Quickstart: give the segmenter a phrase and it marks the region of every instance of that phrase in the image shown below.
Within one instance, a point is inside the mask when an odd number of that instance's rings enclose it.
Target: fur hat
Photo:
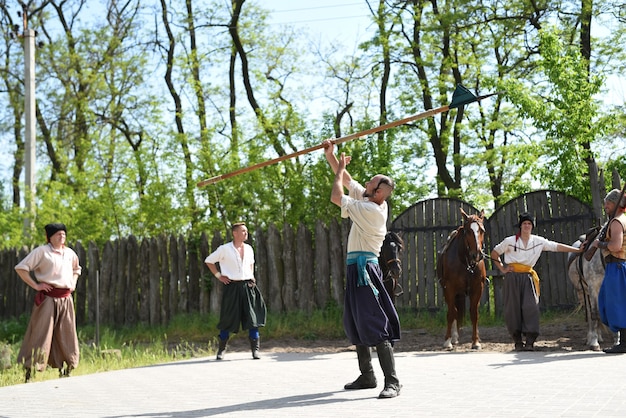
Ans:
[[[50,223],[45,226],[46,235],[48,242],[52,236],[59,231],[65,231],[67,234],[67,230],[65,225],[61,223]]]
[[[519,215],[518,228],[521,227],[522,223],[525,221],[530,221],[534,229],[535,225],[535,220],[533,216],[530,213],[526,212],[525,212]]]
[[[620,201],[620,197],[623,195],[619,189],[613,189],[608,193],[604,199],[605,202],[609,201],[612,202],[617,205]],[[622,198],[621,204],[619,206],[623,208],[626,207],[626,204],[625,199]]]

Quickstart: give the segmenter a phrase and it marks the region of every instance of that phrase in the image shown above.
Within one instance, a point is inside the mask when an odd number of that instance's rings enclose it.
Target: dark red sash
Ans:
[[[46,296],[56,298],[66,298],[70,296],[72,291],[70,289],[62,288],[54,288],[48,292],[40,291],[35,295],[35,303],[38,307],[44,301]]]

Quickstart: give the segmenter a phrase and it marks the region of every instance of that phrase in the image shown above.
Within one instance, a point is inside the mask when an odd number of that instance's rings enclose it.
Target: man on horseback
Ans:
[[[538,275],[533,268],[543,251],[562,252],[582,252],[584,248],[578,248],[568,245],[555,242],[531,233],[535,223],[534,217],[528,213],[519,214],[518,234],[506,238],[491,251],[491,258],[495,265],[504,275],[504,317],[507,329],[514,341],[515,351],[534,351],[534,344],[539,334],[539,320],[540,316],[539,303],[540,288]],[[505,254],[506,266],[502,263],[500,257]],[[522,340],[524,334],[526,338],[525,345]]]
[[[620,332],[620,343],[611,348],[603,350],[607,353],[626,353],[626,228],[626,200],[619,189],[615,189],[608,193],[604,200],[605,212],[613,215],[607,227],[606,239],[602,241],[596,240],[590,245],[601,249],[606,264],[604,277],[598,297],[598,304],[601,321],[614,332]]]
[[[398,315],[388,294],[383,285],[381,269],[377,259],[387,231],[386,226],[388,213],[386,200],[392,193],[394,186],[393,179],[381,174],[375,175],[364,187],[354,180],[346,170],[346,166],[352,158],[342,153],[339,161],[334,154],[334,143],[328,140],[323,142],[326,158],[335,174],[330,201],[340,207],[342,217],[349,217],[352,221],[347,246],[347,264],[346,287],[344,305],[344,327],[347,337],[356,348],[361,375],[354,381],[343,386],[347,390],[375,388],[377,384],[376,378],[372,367],[370,347],[376,347],[379,361],[385,377],[385,385],[378,398],[393,398],[400,394],[401,385],[395,371],[395,363],[393,351],[393,342],[400,339],[400,327]],[[344,194],[344,187],[348,188],[349,194]]]

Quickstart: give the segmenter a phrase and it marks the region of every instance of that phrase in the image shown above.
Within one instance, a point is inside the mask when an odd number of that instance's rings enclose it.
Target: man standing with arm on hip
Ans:
[[[352,222],[347,245],[347,267],[343,322],[347,337],[356,348],[361,375],[354,381],[343,386],[347,390],[375,388],[377,384],[371,361],[370,347],[376,347],[379,361],[385,377],[385,385],[378,398],[392,398],[399,395],[401,387],[395,369],[393,342],[400,339],[400,329],[399,318],[391,300],[382,283],[382,273],[377,259],[386,233],[387,211],[387,200],[394,188],[393,179],[378,173],[364,187],[352,179],[346,168],[351,158],[342,154],[339,161],[334,154],[334,143],[328,140],[323,142],[326,158],[335,175],[330,201],[341,208],[341,216],[350,218]],[[349,195],[344,194],[344,187],[348,189]]]
[[[248,230],[244,222],[232,224],[232,241],[219,247],[205,259],[205,263],[217,279],[224,285],[219,322],[217,326],[220,331],[217,360],[223,359],[230,333],[237,333],[240,327],[248,330],[251,350],[253,359],[259,359],[260,342],[259,327],[265,326],[266,316],[266,305],[261,294],[256,285],[254,274],[254,265],[255,261],[253,248],[244,242],[248,239]],[[220,271],[215,267],[217,262],[220,266]]]
[[[79,361],[79,347],[76,329],[74,305],[72,295],[81,272],[78,255],[70,248],[66,247],[66,226],[61,223],[52,223],[44,226],[48,243],[36,248],[14,267],[22,281],[38,292],[35,297],[35,302],[17,361],[23,364],[26,372],[25,378],[26,382],[30,381],[32,370],[43,371],[47,365],[60,370],[60,377],[68,377]],[[32,270],[37,280],[33,280],[30,274]]]

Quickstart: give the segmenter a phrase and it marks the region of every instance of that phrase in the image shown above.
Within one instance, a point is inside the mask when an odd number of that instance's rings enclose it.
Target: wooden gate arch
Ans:
[[[461,208],[468,214],[477,213],[481,210],[462,200],[449,198],[436,198],[418,202],[405,210],[391,223],[390,230],[401,233],[405,243],[405,250],[402,255],[403,269],[401,284],[405,292],[396,300],[399,308],[438,310],[445,306],[442,293],[436,276],[436,263],[437,251],[443,247],[449,234],[462,223]],[[484,221],[486,230],[485,251],[488,255],[494,246],[507,236],[515,234],[519,213],[530,212],[536,219],[536,226],[532,232],[558,242],[573,243],[582,234],[597,223],[592,208],[576,198],[554,190],[538,190],[515,198],[500,207]],[[574,306],[578,303],[576,293],[567,277],[567,255],[562,253],[545,253],[535,267],[541,279],[541,308]],[[486,260],[490,284],[485,289],[483,304],[493,302],[496,314],[502,313],[502,279],[498,271],[492,268],[490,260]]]

